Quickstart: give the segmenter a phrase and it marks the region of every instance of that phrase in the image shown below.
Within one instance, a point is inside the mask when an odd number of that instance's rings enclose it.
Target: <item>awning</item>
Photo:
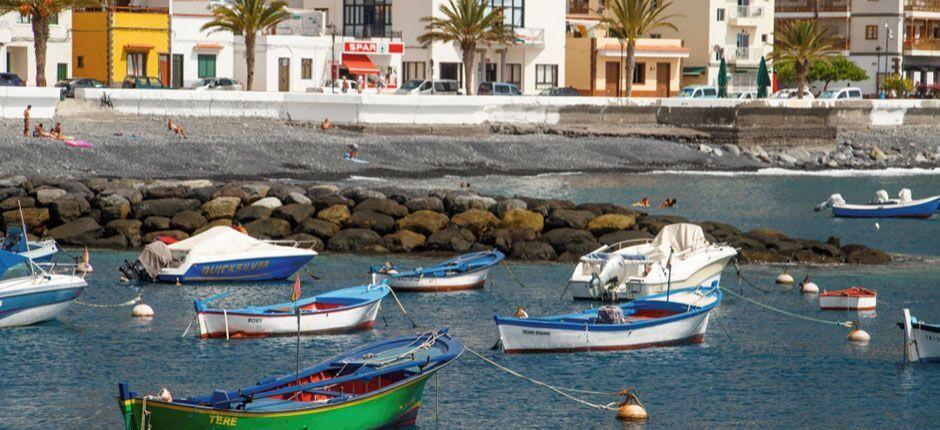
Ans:
[[[687,76],[691,77],[700,76],[705,73],[706,67],[683,67],[683,76]]]
[[[154,47],[153,45],[136,43],[131,43],[124,45],[124,50],[132,52],[144,52],[152,50]]]
[[[342,61],[344,67],[348,70],[350,74],[361,75],[380,74],[376,67],[366,55],[358,54],[343,54]]]
[[[194,48],[196,50],[219,50],[223,49],[223,44],[216,42],[204,42],[200,43],[197,43]]]

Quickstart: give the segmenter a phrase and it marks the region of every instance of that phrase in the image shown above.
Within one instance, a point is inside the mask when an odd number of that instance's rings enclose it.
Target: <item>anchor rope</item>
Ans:
[[[521,282],[512,270],[508,263],[504,259],[502,262],[504,266],[515,282],[519,284],[519,286],[525,288],[526,286],[525,284]]]
[[[134,298],[125,302],[116,304],[97,304],[84,302],[76,299],[74,302],[77,304],[89,307],[98,308],[116,308],[133,305],[141,302],[141,295],[139,292]]]
[[[718,286],[724,291],[744,300],[769,310],[793,317],[813,322],[846,327],[853,327],[854,323],[850,321],[835,321],[812,317],[798,314],[774,307],[758,301],[749,298],[735,292],[729,288]]]
[[[757,285],[752,282],[746,278],[740,268],[739,268],[737,259],[733,260],[734,267],[736,271],[737,277],[739,281],[743,281],[748,286],[764,293],[769,293],[774,290],[764,288]]]

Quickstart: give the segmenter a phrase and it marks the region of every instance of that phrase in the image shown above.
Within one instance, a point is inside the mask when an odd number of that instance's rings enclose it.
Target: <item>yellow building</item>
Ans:
[[[166,86],[169,82],[169,17],[167,9],[155,8],[121,7],[114,6],[78,9],[73,12],[72,31],[72,53],[73,75],[77,77],[97,79],[110,85],[119,85],[128,76],[147,76],[158,77]]]

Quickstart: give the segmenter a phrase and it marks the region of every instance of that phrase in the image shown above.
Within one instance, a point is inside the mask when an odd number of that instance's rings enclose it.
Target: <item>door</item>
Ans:
[[[172,88],[182,88],[184,84],[184,58],[183,54],[173,54],[172,59],[173,62],[172,67],[173,71],[172,78],[173,83]]]
[[[58,63],[57,66],[57,80],[63,80],[67,79],[68,75],[68,65],[65,63]]]
[[[656,97],[669,97],[671,93],[670,82],[671,71],[670,67],[670,63],[657,63],[656,86]]]
[[[605,73],[606,84],[605,89],[605,96],[610,97],[618,97],[619,93],[620,71],[619,62],[606,62]]]
[[[485,76],[484,81],[489,82],[494,82],[498,81],[497,76],[497,63],[486,63],[485,68]]]
[[[169,56],[166,54],[158,54],[158,77],[160,81],[164,86],[168,87],[170,83],[169,79],[170,75],[169,62]]]
[[[286,92],[290,91],[290,58],[278,58],[278,90],[281,92]]]

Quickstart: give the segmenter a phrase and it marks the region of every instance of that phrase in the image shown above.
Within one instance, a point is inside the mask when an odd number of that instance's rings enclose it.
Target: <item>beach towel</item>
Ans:
[[[73,139],[71,140],[66,140],[64,141],[67,146],[71,147],[86,148],[90,148],[94,146],[89,142],[77,139]]]

